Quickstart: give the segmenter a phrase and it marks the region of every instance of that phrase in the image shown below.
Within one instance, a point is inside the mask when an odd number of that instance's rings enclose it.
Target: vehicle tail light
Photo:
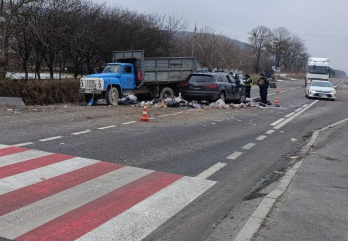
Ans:
[[[184,83],[181,84],[182,87],[188,87],[189,85],[189,84],[184,82]]]
[[[216,84],[207,84],[203,86],[206,86],[204,87],[211,89],[215,89],[216,88]]]
[[[138,71],[138,81],[141,81],[142,79],[142,71]]]

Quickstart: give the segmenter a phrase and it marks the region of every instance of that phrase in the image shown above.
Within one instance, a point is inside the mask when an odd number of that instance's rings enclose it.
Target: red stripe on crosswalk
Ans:
[[[14,191],[4,194],[0,196],[0,216],[11,212],[35,202],[65,190],[83,183],[121,168],[125,166],[106,162],[99,162],[83,168],[67,173],[58,176]]]
[[[26,151],[30,150],[29,149],[21,147],[8,147],[0,149],[0,157],[9,155],[18,153]]]
[[[153,172],[99,198],[80,207],[65,214],[22,235],[15,239],[26,241],[33,240],[37,241],[52,240],[59,240],[63,241],[74,240],[89,232],[118,215],[171,184],[183,177],[184,176],[159,172]]]
[[[73,158],[73,156],[66,155],[62,154],[51,154],[49,155],[32,159],[18,163],[13,164],[5,166],[0,168],[0,179],[8,177],[14,175],[29,171],[34,169],[39,168],[63,161]]]

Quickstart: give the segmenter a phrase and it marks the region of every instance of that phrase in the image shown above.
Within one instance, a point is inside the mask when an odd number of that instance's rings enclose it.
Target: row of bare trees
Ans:
[[[293,35],[284,27],[280,27],[273,30],[273,31],[268,28],[264,26],[259,26],[256,28],[252,29],[249,35],[249,41],[251,46],[252,46],[254,70],[259,73],[261,62],[266,61],[272,60],[273,65],[277,67],[281,67],[287,70],[297,72],[304,71],[306,66],[306,62],[309,56],[307,52],[306,47],[304,42],[299,36]]]
[[[88,73],[93,73],[93,67],[100,63],[110,62],[112,50],[143,49],[148,56],[174,55],[178,52],[179,36],[177,32],[185,29],[185,23],[181,17],[173,15],[141,14],[118,6],[114,7],[108,7],[103,4],[98,4],[81,0],[1,0],[2,9],[0,13],[0,19],[5,19],[0,25],[0,34],[6,41],[1,43],[1,52],[4,56],[0,56],[0,79],[4,77],[8,59],[5,53],[15,53],[19,56],[22,63],[22,67],[28,79],[28,65],[35,65],[35,74],[39,79],[42,67],[48,68],[52,79],[58,65],[60,70],[64,69],[67,63],[73,66],[75,79],[84,67]]]
[[[249,72],[256,71],[274,65],[290,70],[297,71],[303,70],[308,55],[303,41],[298,37],[293,35],[285,28],[279,28],[272,31],[262,25],[250,31],[249,44],[239,45],[228,36],[209,27],[204,27],[193,33],[187,31],[187,24],[181,16],[140,13],[123,8],[119,6],[112,7],[83,0],[0,0],[0,33],[1,37],[0,48],[0,79],[4,79],[9,57],[4,53],[14,53],[19,57],[22,68],[28,79],[29,66],[33,66],[38,79],[43,68],[48,68],[52,79],[55,72],[64,70],[67,64],[72,67],[75,78],[84,71],[84,73],[93,73],[94,67],[110,61],[112,51],[138,49],[144,50],[146,56],[160,57],[165,56],[194,56],[201,65],[210,68],[238,69]]]

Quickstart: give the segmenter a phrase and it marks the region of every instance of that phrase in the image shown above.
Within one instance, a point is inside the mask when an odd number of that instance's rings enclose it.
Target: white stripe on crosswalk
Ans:
[[[53,177],[85,167],[100,162],[92,159],[80,158],[76,157],[65,161],[59,162],[54,164],[39,168],[19,174],[11,176],[6,178],[0,179],[0,184],[1,186],[0,191],[0,195],[13,191],[20,188],[34,184]]]
[[[0,149],[6,148],[10,146],[7,145],[1,145],[0,143]]]
[[[1,167],[13,164],[18,163],[32,159],[41,157],[46,156],[52,154],[52,153],[40,151],[32,150],[22,152],[13,154],[0,157],[0,167]]]
[[[109,173],[102,176],[56,194],[12,212],[1,217],[0,222],[0,232],[2,236],[13,239],[60,216],[100,197],[118,188],[152,172],[151,170],[141,169],[133,167],[125,167]]]
[[[141,240],[170,218],[215,184],[215,182],[198,178],[184,177],[170,185],[119,215],[78,239],[78,241],[91,240],[122,241],[126,240],[130,241]]]

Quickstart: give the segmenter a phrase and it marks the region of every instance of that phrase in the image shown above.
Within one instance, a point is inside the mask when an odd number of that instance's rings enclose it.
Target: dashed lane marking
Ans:
[[[265,133],[267,134],[271,134],[275,132],[275,130],[270,130]]]
[[[112,126],[107,126],[98,128],[96,129],[102,130],[106,129],[113,128],[116,126],[114,125],[110,125]]]
[[[293,88],[291,89],[289,90],[291,91],[296,89],[297,88]]]
[[[302,108],[297,108],[299,109],[295,110],[296,113],[302,110]]]
[[[206,179],[221,169],[228,164],[224,163],[221,163],[219,162],[217,163],[208,169],[204,171],[195,177],[199,178]]]
[[[22,143],[14,145],[12,146],[17,146],[18,147],[30,145],[35,144],[32,142],[25,142],[27,143]]]
[[[269,125],[274,126],[275,126],[279,124],[280,123],[286,119],[284,118],[280,118],[280,119],[276,121]]]
[[[260,136],[255,139],[259,141],[266,139],[264,138],[266,138],[268,137],[264,135],[260,135]]]
[[[53,140],[60,139],[63,137],[61,136],[56,136],[54,137],[48,138],[39,140],[40,142],[44,142]]]
[[[78,135],[90,133],[93,131],[90,130],[86,130],[84,131],[72,133],[70,134],[74,135]]]
[[[136,121],[132,121],[123,123],[121,124],[126,125],[132,124],[138,122]]]
[[[242,147],[242,149],[246,149],[246,150],[250,149],[256,145],[255,143],[250,143],[246,144],[246,145]]]
[[[1,236],[8,239],[25,240],[141,240],[147,236],[189,204],[213,186],[217,182],[199,178],[161,172],[71,156],[32,150],[26,148],[0,145],[0,199],[0,230]],[[201,177],[206,177],[210,174],[206,172]],[[219,166],[215,166],[216,171]]]
[[[215,125],[217,123],[212,123],[210,124]]]
[[[294,112],[293,112],[289,113],[289,114],[285,116],[286,118],[290,117],[296,113]]]
[[[306,104],[302,106],[304,108],[308,106],[308,104]]]
[[[226,159],[234,160],[243,154],[243,152],[235,152],[230,155],[231,156],[226,157]]]
[[[274,129],[279,129],[291,121],[296,117],[303,113],[304,112],[319,101],[320,100],[317,100],[313,102],[303,109],[287,119],[281,123],[274,127]]]

